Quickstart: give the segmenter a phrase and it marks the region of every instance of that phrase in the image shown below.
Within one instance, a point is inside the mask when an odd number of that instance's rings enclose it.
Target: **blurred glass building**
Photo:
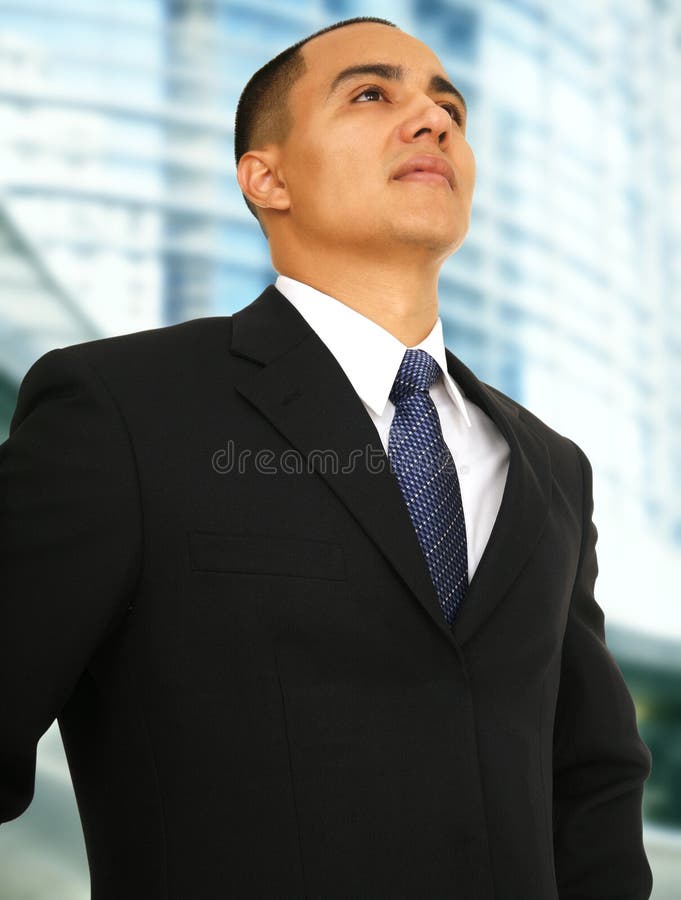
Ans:
[[[655,900],[665,900],[665,879],[681,876],[681,718],[681,211],[681,17],[681,3],[662,0],[576,0],[567,6],[543,0],[397,0],[360,3],[355,0],[119,0],[114,4],[98,0],[0,0],[0,439],[5,435],[18,380],[43,351],[95,336],[137,330],[202,315],[229,314],[249,302],[274,278],[265,243],[237,188],[233,158],[233,115],[239,93],[252,72],[284,47],[338,19],[361,15],[384,16],[431,45],[470,105],[468,138],[476,154],[478,178],[470,236],[441,272],[441,312],[448,346],[484,379],[507,392],[582,446],[594,466],[600,569],[597,596],[607,615],[609,643],[635,696],[641,730],[655,757],[646,795],[647,831],[659,857]],[[39,837],[45,813],[31,811],[12,827]],[[63,765],[44,763],[42,777],[66,778]],[[57,759],[55,731],[46,735],[45,759]],[[72,863],[82,873],[82,852],[75,850]]]

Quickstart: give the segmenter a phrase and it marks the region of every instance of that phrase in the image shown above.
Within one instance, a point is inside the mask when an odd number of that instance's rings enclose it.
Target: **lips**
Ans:
[[[443,157],[438,157],[430,155],[419,155],[410,158],[400,165],[392,176],[395,181],[410,176],[408,180],[428,182],[434,182],[438,180],[437,176],[443,177],[447,182],[450,189],[454,189],[455,178],[453,169],[447,160]],[[424,173],[421,177],[415,173]]]

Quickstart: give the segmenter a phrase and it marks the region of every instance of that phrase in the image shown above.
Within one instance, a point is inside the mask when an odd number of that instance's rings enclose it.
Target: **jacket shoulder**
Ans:
[[[491,385],[485,383],[484,387],[493,396],[494,400],[513,413],[523,424],[532,435],[544,443],[548,449],[555,475],[561,470],[576,475],[581,483],[585,469],[589,477],[591,472],[591,464],[583,449],[571,438],[567,435],[562,434],[516,400]]]
[[[493,395],[495,399],[515,411],[515,413],[527,427],[539,437],[546,441],[552,442],[567,443],[574,445],[574,441],[557,431],[529,409],[508,395],[489,384],[484,384],[485,388]]]
[[[36,402],[81,391],[98,393],[102,389],[121,407],[146,406],[150,408],[186,399],[213,379],[219,377],[221,362],[230,358],[231,317],[211,317],[192,320],[183,323],[72,344],[46,352],[31,365],[21,383],[13,422],[17,423]]]
[[[71,345],[61,348],[62,353],[85,361],[96,366],[100,364],[130,363],[138,359],[143,361],[148,366],[156,360],[172,356],[180,367],[188,355],[205,352],[212,346],[222,344],[226,349],[230,343],[232,316],[216,316],[190,320],[180,323],[109,337],[105,337]]]

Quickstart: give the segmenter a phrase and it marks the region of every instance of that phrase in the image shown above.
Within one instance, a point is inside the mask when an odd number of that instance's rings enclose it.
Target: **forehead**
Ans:
[[[434,73],[445,74],[441,63],[433,51],[422,42],[397,28],[374,23],[358,23],[331,31],[311,40],[300,49],[306,64],[306,71],[298,83],[302,93],[313,93],[325,96],[336,74],[348,66],[371,62],[380,62],[403,66],[407,74],[428,79]]]

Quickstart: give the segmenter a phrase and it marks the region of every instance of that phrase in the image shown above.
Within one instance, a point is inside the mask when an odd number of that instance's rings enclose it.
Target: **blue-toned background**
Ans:
[[[237,189],[233,159],[233,115],[239,93],[252,72],[283,48],[329,23],[356,15],[382,15],[431,45],[470,106],[468,138],[477,156],[478,176],[471,231],[463,248],[445,264],[441,280],[441,312],[448,346],[482,377],[508,393],[581,445],[593,463],[600,571],[596,595],[606,614],[608,641],[635,698],[642,735],[653,752],[654,766],[645,797],[646,840],[655,877],[654,900],[677,898],[681,872],[681,119],[681,4],[678,0],[574,0],[569,5],[541,0],[397,0],[360,3],[349,0],[224,0],[0,0],[0,441],[5,437],[19,381],[34,359],[52,347],[204,315],[229,314],[251,301],[273,277],[265,242]],[[57,729],[53,726],[40,744],[36,799],[24,817],[0,828],[0,896],[5,900],[80,900],[89,896],[83,841]]]

